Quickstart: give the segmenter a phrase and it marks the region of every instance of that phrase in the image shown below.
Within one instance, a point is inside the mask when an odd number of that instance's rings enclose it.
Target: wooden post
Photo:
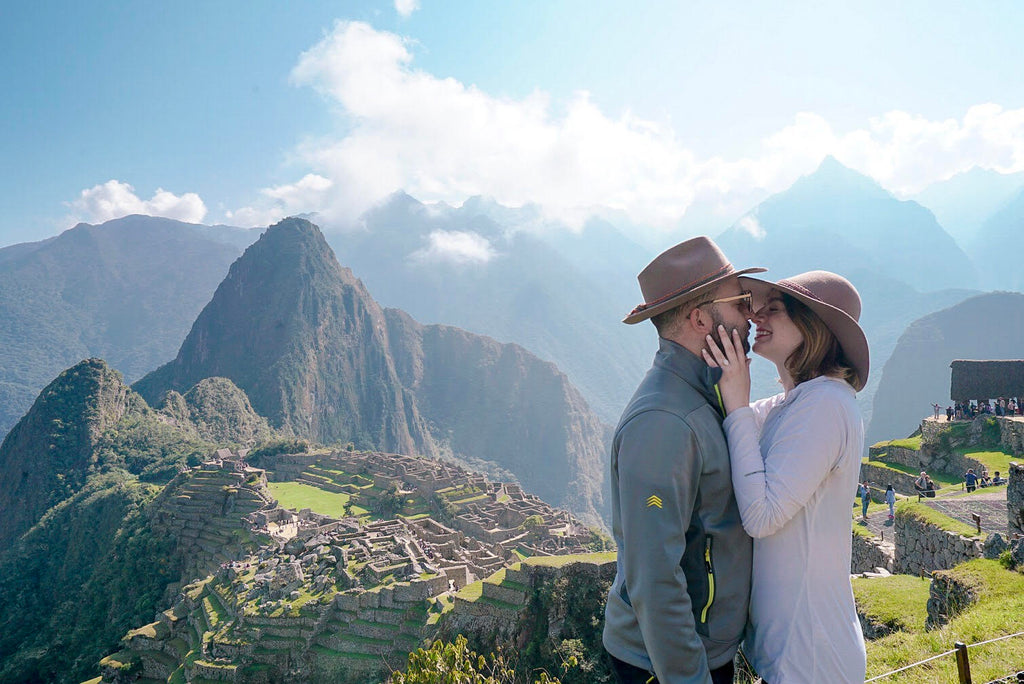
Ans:
[[[972,512],[971,517],[975,524],[976,524],[978,533],[981,534],[981,516],[978,514]]]
[[[969,663],[967,645],[961,642],[956,642],[955,645],[959,680],[960,684],[972,684]]]

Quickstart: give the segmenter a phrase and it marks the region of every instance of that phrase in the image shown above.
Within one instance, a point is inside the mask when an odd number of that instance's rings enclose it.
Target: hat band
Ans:
[[[827,303],[815,294],[806,288],[789,280],[780,280],[776,283],[792,289],[804,295],[813,299],[818,302]]]
[[[661,304],[689,290],[705,284],[719,277],[725,273],[731,272],[734,270],[731,263],[727,263],[716,271],[691,282],[650,302],[639,304],[631,311],[629,315],[633,315],[641,312],[647,309]]]

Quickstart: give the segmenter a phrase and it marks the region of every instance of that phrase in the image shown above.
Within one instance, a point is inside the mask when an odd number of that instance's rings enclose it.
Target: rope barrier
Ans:
[[[929,662],[949,655],[955,653],[957,649],[953,649],[926,659],[898,669],[869,679],[865,680],[865,684],[886,678],[896,674]],[[977,643],[968,645],[968,649],[1020,636],[1024,636],[1024,631],[1013,634],[1003,636]]]
[[[881,675],[866,680],[865,684],[881,679],[886,678],[892,675],[915,667],[948,655],[955,653],[957,649],[953,649],[929,658]]]

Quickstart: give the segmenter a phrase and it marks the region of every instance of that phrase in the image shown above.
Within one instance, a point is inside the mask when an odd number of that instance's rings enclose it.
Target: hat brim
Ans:
[[[866,384],[870,369],[870,359],[869,346],[864,332],[857,321],[844,311],[825,302],[808,296],[784,283],[777,283],[749,277],[743,277],[740,282],[743,288],[752,292],[755,303],[760,299],[762,304],[771,290],[778,290],[786,293],[810,308],[825,324],[835,336],[847,358],[857,372],[857,384],[853,387],[859,392]]]
[[[622,323],[635,324],[644,321],[658,314],[678,306],[686,301],[694,298],[726,280],[746,274],[764,272],[768,269],[756,267],[726,273],[718,276],[697,286],[679,293],[664,301],[638,311],[635,310],[622,319]]]

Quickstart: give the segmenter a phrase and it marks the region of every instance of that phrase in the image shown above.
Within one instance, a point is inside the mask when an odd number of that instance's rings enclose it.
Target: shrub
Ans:
[[[420,649],[410,654],[406,672],[393,672],[389,684],[513,684],[515,680],[515,671],[501,654],[479,655],[469,648],[467,639],[460,633],[454,642],[435,641],[426,649]],[[542,672],[532,681],[536,684],[559,684],[559,680]]]

